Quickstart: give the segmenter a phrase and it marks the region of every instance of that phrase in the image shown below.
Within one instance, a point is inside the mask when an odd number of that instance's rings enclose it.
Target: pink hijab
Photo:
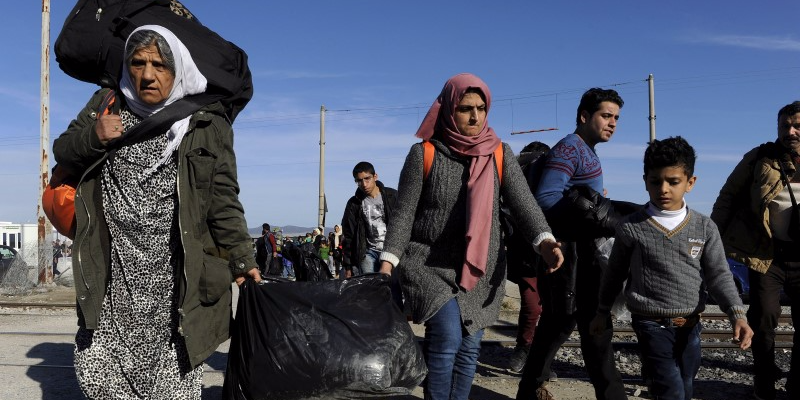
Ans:
[[[454,76],[446,82],[439,96],[434,102],[419,127],[416,136],[427,142],[436,132],[441,133],[445,144],[456,154],[470,158],[470,175],[467,184],[467,213],[466,250],[460,283],[461,287],[468,291],[473,289],[481,277],[485,274],[488,257],[494,199],[494,151],[501,142],[491,127],[488,126],[488,114],[491,103],[491,94],[487,85],[477,76],[467,73],[463,73]],[[487,118],[481,132],[475,136],[465,136],[459,132],[453,116],[462,97],[471,88],[479,89],[486,104]]]

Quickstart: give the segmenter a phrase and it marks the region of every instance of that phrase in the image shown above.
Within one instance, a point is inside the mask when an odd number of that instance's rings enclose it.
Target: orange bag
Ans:
[[[51,179],[44,191],[42,199],[43,210],[47,217],[58,232],[67,237],[74,240],[76,229],[76,225],[75,208],[74,203],[77,181],[73,178],[62,168],[57,165],[53,169]]]

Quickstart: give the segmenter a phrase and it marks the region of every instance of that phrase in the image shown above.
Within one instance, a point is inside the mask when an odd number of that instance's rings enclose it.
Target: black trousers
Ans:
[[[592,335],[589,331],[589,326],[596,313],[600,278],[600,267],[594,262],[593,247],[580,243],[576,252],[565,251],[564,269],[571,261],[568,257],[578,257],[575,289],[574,293],[551,293],[554,289],[563,292],[558,275],[570,272],[558,270],[552,274],[538,276],[538,283],[543,309],[533,340],[519,386],[516,400],[530,400],[536,398],[535,391],[546,382],[550,374],[551,365],[555,355],[577,325],[581,340],[581,349],[588,374],[595,390],[595,395],[598,400],[612,400],[627,399],[623,382],[614,362],[614,353],[611,343],[613,331],[611,325],[600,335]],[[571,313],[559,304],[546,304],[550,302],[560,303],[559,296],[575,296],[575,311]]]
[[[747,313],[748,323],[754,331],[754,335],[752,343],[754,382],[754,388],[759,396],[765,399],[774,399],[776,394],[775,387],[775,381],[780,378],[778,368],[775,362],[775,332],[781,312],[780,297],[780,292],[782,288],[790,299],[792,321],[795,331],[793,339],[795,344],[800,343],[800,284],[800,262],[788,263],[774,262],[764,275],[751,269],[749,273],[750,291],[750,305]],[[800,360],[800,355],[793,349],[791,359],[790,373],[787,381],[796,386],[790,388],[789,398],[800,395]]]
[[[272,253],[268,253],[265,260],[262,261],[263,264],[257,262],[261,275],[264,276],[268,275],[272,263],[273,257]]]

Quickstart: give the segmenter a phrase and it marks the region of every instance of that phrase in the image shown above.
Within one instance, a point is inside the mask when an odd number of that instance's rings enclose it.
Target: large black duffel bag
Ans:
[[[54,49],[59,67],[71,77],[105,87],[115,88],[118,84],[122,66],[125,41],[132,31],[141,26],[150,24],[163,26],[173,32],[189,50],[197,66],[208,81],[207,94],[216,95],[226,108],[226,113],[232,122],[253,96],[252,76],[247,63],[247,55],[241,48],[227,41],[203,25],[177,0],[79,0],[67,18],[56,40]]]
[[[268,279],[260,285],[249,279],[240,288],[236,318],[233,327],[223,394],[223,399],[248,400],[260,399],[281,400],[384,398],[390,396],[407,394],[421,382],[427,373],[421,350],[404,315],[392,300],[387,275],[369,274],[346,279],[315,282],[292,282]]]

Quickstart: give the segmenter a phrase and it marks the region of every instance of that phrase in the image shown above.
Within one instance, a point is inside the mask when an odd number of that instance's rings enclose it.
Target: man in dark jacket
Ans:
[[[277,255],[277,245],[274,236],[271,232],[271,227],[267,222],[262,225],[262,236],[256,240],[256,263],[258,264],[262,277],[265,277],[268,273],[273,260]]]
[[[354,196],[348,200],[342,220],[343,239],[342,244],[343,266],[345,270],[345,278],[360,274],[378,272],[380,268],[379,256],[382,249],[388,225],[397,201],[397,190],[386,187],[379,181],[373,165],[368,162],[362,161],[355,166],[352,172],[355,181],[358,186]]]

